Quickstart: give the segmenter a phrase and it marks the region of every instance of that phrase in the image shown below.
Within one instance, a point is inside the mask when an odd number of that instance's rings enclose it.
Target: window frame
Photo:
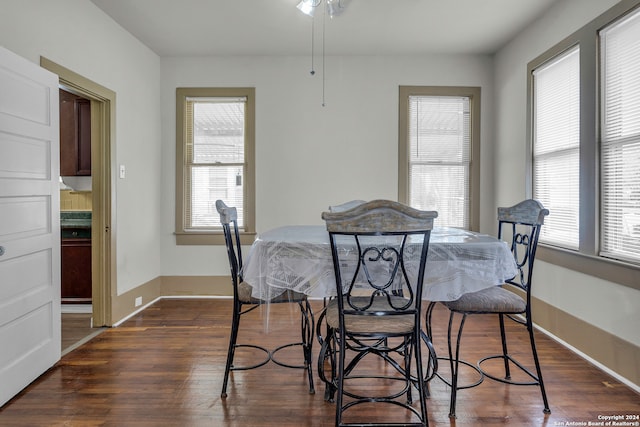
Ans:
[[[188,193],[184,187],[189,182],[184,174],[188,173],[186,154],[187,135],[186,104],[189,98],[233,98],[246,97],[245,123],[244,172],[244,213],[245,227],[240,233],[241,244],[251,244],[256,237],[255,224],[255,88],[249,87],[236,87],[232,88],[176,88],[176,142],[175,233],[177,245],[225,245],[223,229],[189,230],[185,229],[185,207],[188,202],[186,198]]]
[[[539,137],[539,129],[538,124],[545,121],[539,119],[536,115],[539,103],[535,96],[538,92],[536,72],[541,71],[545,71],[569,57],[570,55],[577,54],[578,62],[578,93],[580,90],[580,72],[579,68],[580,54],[580,44],[574,44],[549,58],[541,64],[531,70],[530,76],[532,80],[532,96],[531,105],[532,111],[531,116],[532,120],[531,149],[531,176],[532,182],[531,186],[533,198],[535,196],[536,164],[542,164],[549,165],[548,161],[556,160],[570,152],[576,150],[577,152],[577,159],[578,175],[580,175],[580,127],[578,122],[577,147],[574,148],[566,146],[559,147],[555,146],[556,150],[549,150],[543,154],[536,155],[536,140],[541,141],[540,145],[544,145],[544,138]],[[563,246],[558,240],[552,242],[545,238],[544,227],[541,232],[539,242],[551,246],[555,246],[575,251],[574,247]],[[568,219],[562,223],[571,222],[570,215],[565,215],[559,220]],[[580,210],[580,193],[578,190],[578,202],[577,209]],[[578,101],[578,121],[580,120],[580,106]],[[545,206],[553,211],[553,206],[548,206],[545,201]],[[578,240],[580,232],[578,227],[577,234]],[[563,85],[563,89],[567,89],[567,85]],[[580,222],[576,223],[579,227]]]
[[[398,152],[398,201],[402,203],[409,203],[409,170],[410,159],[409,122],[409,97],[414,96],[445,96],[468,97],[470,102],[470,140],[469,187],[469,230],[474,231],[479,231],[480,219],[479,209],[480,183],[480,123],[481,87],[447,86],[399,86],[399,123]]]
[[[546,262],[640,290],[640,265],[625,262],[599,256],[600,212],[599,148],[600,134],[600,88],[599,74],[600,70],[599,37],[600,30],[640,6],[640,0],[627,0],[620,2],[531,61],[527,65],[527,121],[526,125],[527,149],[526,193],[528,198],[533,196],[533,142],[534,132],[533,125],[534,105],[533,70],[541,66],[577,45],[580,47],[580,169],[579,246],[578,250],[565,249],[539,242],[537,253],[538,258]]]

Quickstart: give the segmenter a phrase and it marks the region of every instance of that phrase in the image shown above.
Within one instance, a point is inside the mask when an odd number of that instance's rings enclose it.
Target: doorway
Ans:
[[[92,200],[91,139],[91,101],[61,87],[59,91],[60,163],[60,215],[61,239],[61,294],[63,329],[67,312],[81,314],[92,313],[91,232]]]
[[[91,224],[91,280],[92,286],[91,327],[106,327],[112,325],[112,292],[116,289],[115,276],[115,237],[111,231],[116,218],[112,178],[113,162],[116,158],[113,154],[114,148],[110,138],[114,134],[113,121],[115,114],[115,93],[108,89],[41,56],[40,66],[58,75],[60,88],[89,100],[90,104],[91,142],[91,203],[92,207]]]
[[[63,312],[61,315],[61,357],[77,348],[102,332],[107,328],[104,327],[96,328],[91,325],[91,313],[67,313]]]

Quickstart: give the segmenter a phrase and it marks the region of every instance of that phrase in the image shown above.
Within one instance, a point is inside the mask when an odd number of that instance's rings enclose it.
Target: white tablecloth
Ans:
[[[245,260],[242,272],[244,281],[252,286],[254,298],[268,299],[290,289],[315,297],[324,297],[336,295],[336,288],[329,239],[325,226],[285,226],[261,233],[253,244]],[[505,279],[514,277],[518,269],[507,244],[492,236],[448,227],[435,227],[432,232],[426,267],[423,298],[432,301],[449,301],[458,299],[461,295],[504,283]]]

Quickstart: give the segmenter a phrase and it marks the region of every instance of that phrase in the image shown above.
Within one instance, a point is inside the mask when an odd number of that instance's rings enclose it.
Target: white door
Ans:
[[[0,46],[0,407],[59,360],[61,352],[60,286],[59,160],[58,76]]]

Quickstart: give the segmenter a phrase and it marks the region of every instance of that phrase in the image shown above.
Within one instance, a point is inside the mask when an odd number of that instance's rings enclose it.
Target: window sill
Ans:
[[[539,244],[537,250],[537,258],[543,261],[602,279],[640,290],[640,266],[635,265],[600,257],[592,256],[558,248]]]
[[[223,231],[218,232],[178,232],[174,233],[176,237],[176,245],[180,246],[183,245],[226,245]],[[241,232],[240,235],[241,245],[251,245],[255,239],[257,233],[253,232]]]

